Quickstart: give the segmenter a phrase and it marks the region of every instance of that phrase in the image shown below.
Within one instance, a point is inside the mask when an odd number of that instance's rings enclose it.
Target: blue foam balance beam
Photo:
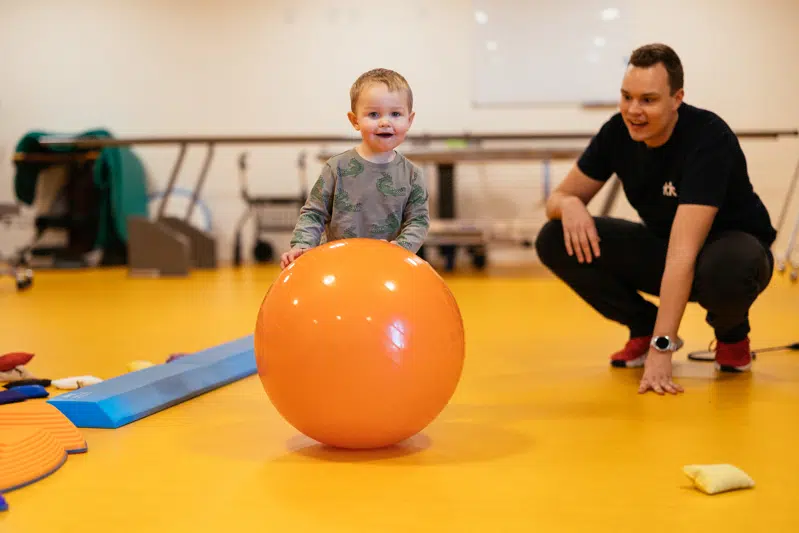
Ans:
[[[182,357],[168,363],[159,364],[112,378],[98,383],[53,397],[48,402],[59,410],[76,426],[82,428],[117,428],[135,421],[256,373],[257,369],[254,354],[253,335]]]

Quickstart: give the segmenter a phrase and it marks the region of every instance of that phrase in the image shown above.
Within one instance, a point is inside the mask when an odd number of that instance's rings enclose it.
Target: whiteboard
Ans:
[[[567,104],[585,105],[606,104],[614,105],[618,102],[620,84],[631,51],[635,48],[632,0],[472,0],[474,15],[472,38],[473,80],[473,105],[478,106],[538,105]]]

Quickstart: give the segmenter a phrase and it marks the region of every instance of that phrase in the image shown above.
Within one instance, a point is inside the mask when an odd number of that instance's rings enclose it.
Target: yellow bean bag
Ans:
[[[709,464],[703,465],[696,464],[684,466],[683,471],[700,491],[710,495],[733,490],[751,488],[755,486],[753,479],[741,469],[729,464]]]

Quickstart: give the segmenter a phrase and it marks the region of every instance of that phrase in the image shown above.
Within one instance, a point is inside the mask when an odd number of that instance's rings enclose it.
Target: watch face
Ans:
[[[659,349],[664,350],[668,348],[670,344],[670,341],[665,337],[658,337],[655,341],[655,346]]]

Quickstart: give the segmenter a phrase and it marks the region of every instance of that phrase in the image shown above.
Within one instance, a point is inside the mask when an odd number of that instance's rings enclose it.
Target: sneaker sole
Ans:
[[[751,362],[745,365],[741,366],[725,365],[715,362],[714,365],[716,370],[721,372],[736,373],[741,373],[750,371],[752,366]]]
[[[636,368],[644,366],[646,359],[646,355],[630,360],[621,360],[619,359],[615,360],[611,359],[611,366],[618,368]]]

